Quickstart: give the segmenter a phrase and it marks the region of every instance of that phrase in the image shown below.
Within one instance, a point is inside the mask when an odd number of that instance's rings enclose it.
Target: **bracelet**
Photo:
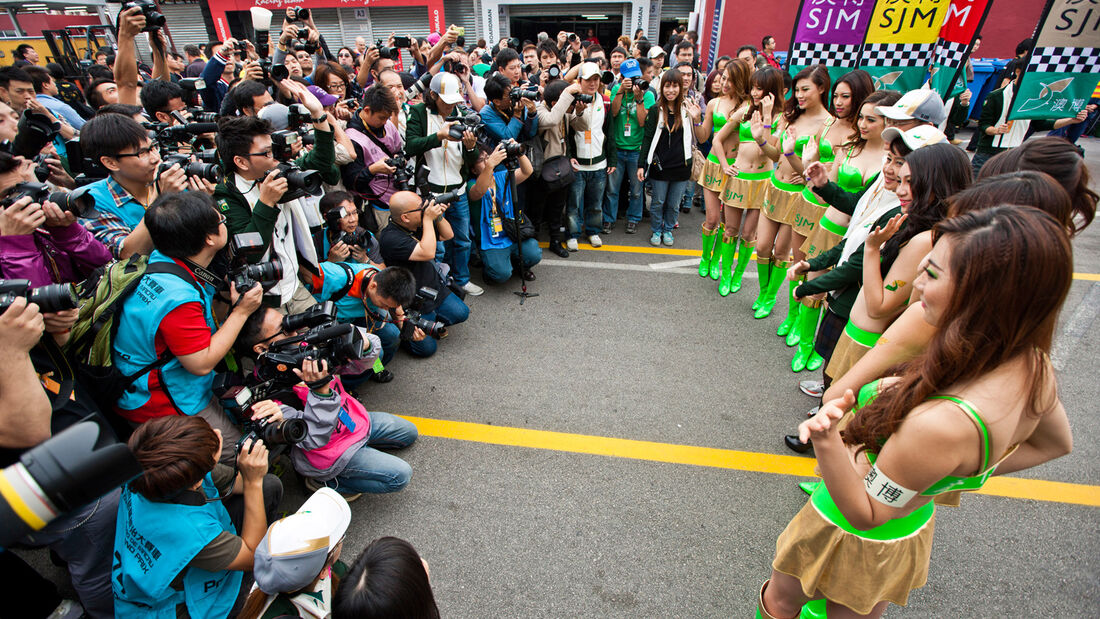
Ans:
[[[318,124],[322,122],[326,122],[328,120],[328,116],[326,115],[322,115],[321,117],[315,118],[311,118],[312,123],[314,124]]]
[[[772,129],[772,125],[770,124],[765,124],[764,127],[766,129]]]
[[[794,151],[789,151],[791,152],[786,152],[782,154],[786,157],[794,156],[793,155],[795,154]]]
[[[768,144],[767,140],[765,140],[757,143],[760,148],[763,148],[767,146]]]
[[[330,376],[311,382],[307,382],[306,384],[310,391],[314,391],[328,387],[330,385],[332,378]]]

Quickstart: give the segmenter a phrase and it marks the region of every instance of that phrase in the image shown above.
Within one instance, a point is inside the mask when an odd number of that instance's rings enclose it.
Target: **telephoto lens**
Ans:
[[[574,100],[587,104],[592,103],[594,99],[592,94],[578,93],[574,95]]]
[[[93,208],[95,203],[93,196],[88,193],[88,186],[86,185],[71,191],[59,191],[51,193],[49,197],[49,201],[55,203],[64,211],[69,212],[78,217],[84,217],[86,212]]]

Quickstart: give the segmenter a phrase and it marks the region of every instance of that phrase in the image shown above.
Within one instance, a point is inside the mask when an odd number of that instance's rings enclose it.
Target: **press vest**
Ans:
[[[389,149],[389,154],[384,150],[369,136],[357,129],[349,127],[346,131],[347,136],[362,149],[364,156],[362,163],[368,167],[371,163],[387,159],[403,150],[403,141],[396,127],[391,120],[385,123],[385,136],[379,140]],[[375,175],[369,184],[371,190],[370,195],[361,195],[368,200],[376,200],[388,204],[391,197],[396,191],[391,175]]]
[[[121,372],[129,375],[156,361],[155,337],[161,322],[171,311],[186,303],[196,302],[202,304],[204,317],[212,333],[216,327],[211,311],[213,289],[209,284],[186,281],[177,275],[165,273],[151,273],[143,276],[134,292],[123,304],[111,360]],[[160,388],[165,390],[174,406],[183,414],[195,415],[211,401],[214,373],[199,377],[184,368],[177,357],[159,368]],[[137,410],[150,400],[149,372],[134,381],[132,386],[119,400],[118,407],[123,410]],[[149,259],[149,263],[174,261],[154,249]]]
[[[348,449],[367,441],[370,435],[370,417],[363,404],[345,391],[340,380],[334,380],[330,386],[341,402],[340,415],[326,445],[317,449],[301,451],[303,455],[316,470],[329,470],[343,455]],[[308,387],[300,384],[294,387],[295,393],[304,403],[308,396]]]
[[[150,501],[124,485],[120,499],[116,528],[112,578],[115,616],[119,618],[133,617],[175,619],[177,603],[185,603],[191,618],[225,618],[232,609],[240,589],[243,575],[241,571],[212,572],[187,566],[202,549],[224,531],[237,534],[228,513],[220,501],[209,502],[199,506]],[[207,499],[219,496],[209,472],[203,479],[202,490]],[[171,583],[183,571],[182,591],[173,590]]]

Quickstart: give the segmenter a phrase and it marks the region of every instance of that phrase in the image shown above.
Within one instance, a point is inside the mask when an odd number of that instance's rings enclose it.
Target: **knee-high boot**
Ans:
[[[731,279],[730,292],[735,293],[741,289],[742,285],[742,278],[755,248],[755,242],[741,240],[737,252],[736,264],[733,275]]]
[[[720,295],[724,297],[729,295],[731,289],[733,262],[734,253],[737,250],[739,238],[735,236],[731,239],[723,238],[719,253],[721,262],[720,269],[720,279],[718,289]]]
[[[759,293],[757,298],[754,302],[752,308],[754,312],[758,311],[767,298],[767,289],[768,291],[771,272],[771,258],[763,258],[758,255],[757,262],[759,289]]]
[[[719,261],[717,253],[718,244],[720,239],[724,238],[725,225],[720,223],[715,230],[715,239],[711,259],[709,265],[709,272],[708,274],[711,279],[717,281],[719,278]]]
[[[800,305],[793,294],[796,288],[801,282],[801,280],[797,280],[788,282],[788,301],[789,303],[787,316],[778,328],[776,334],[781,337],[785,337],[785,342],[787,346],[794,346],[798,344],[799,338],[799,331],[797,328],[797,323],[800,310]]]
[[[773,259],[769,276],[768,287],[765,300],[761,304],[754,314],[754,318],[761,319],[769,316],[777,302],[778,291],[784,281],[789,263],[785,261],[776,263]]]
[[[807,301],[806,305],[800,304],[801,310],[797,327],[800,334],[797,352],[791,362],[791,370],[797,373],[809,368],[808,365],[811,358],[814,354],[814,341],[818,324],[822,310],[820,301]]]
[[[714,257],[714,249],[718,233],[717,229],[708,231],[706,228],[702,228],[701,238],[702,240],[702,257],[700,261],[698,271],[700,277],[707,277],[710,270],[710,264]]]

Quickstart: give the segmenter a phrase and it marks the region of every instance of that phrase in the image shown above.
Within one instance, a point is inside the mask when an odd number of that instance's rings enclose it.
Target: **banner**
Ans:
[[[1100,5],[1091,0],[1049,0],[1036,28],[1035,45],[1028,65],[1018,88],[1008,116],[1010,120],[1023,119],[1052,119],[1072,117],[1085,107],[1100,78]]]
[[[940,31],[929,68],[930,76],[930,87],[937,92],[946,101],[962,93],[967,85],[963,72],[975,38],[980,31],[992,4],[992,0],[952,0],[944,23]]]
[[[873,0],[802,0],[791,38],[791,50],[788,60],[788,69],[792,76],[807,67],[822,63],[826,65],[833,81],[859,64],[860,51],[872,14]]]
[[[948,13],[951,0],[877,0],[860,55],[859,67],[872,75],[876,89],[890,89],[904,92],[919,88],[924,84],[930,59]]]

